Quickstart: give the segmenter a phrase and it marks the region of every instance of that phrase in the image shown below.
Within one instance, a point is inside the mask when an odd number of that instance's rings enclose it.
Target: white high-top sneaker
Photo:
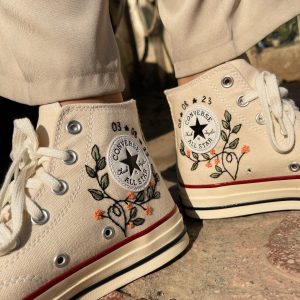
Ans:
[[[192,217],[209,218],[223,218],[272,211],[300,209],[300,114],[293,101],[286,98],[288,90],[279,87],[275,76],[267,72],[260,73],[244,60],[235,60],[215,68],[185,85],[166,91],[167,98],[170,106],[175,129],[178,167],[178,177],[180,194],[187,214]]]
[[[61,106],[57,103],[41,106],[37,134],[28,119],[16,120],[13,140],[12,163],[1,191],[2,206],[0,224],[0,300],[59,299],[96,299],[156,269],[175,257],[185,249],[188,243],[188,239],[182,218],[147,151],[141,130],[134,100],[120,104],[94,104]]]

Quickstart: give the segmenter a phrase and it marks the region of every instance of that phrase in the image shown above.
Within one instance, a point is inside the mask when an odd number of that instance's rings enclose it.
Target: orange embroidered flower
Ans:
[[[145,213],[147,216],[152,215],[152,208],[149,206],[147,206],[145,212]]]
[[[129,202],[126,206],[127,211],[128,210],[131,210],[133,207],[134,206],[130,203]]]
[[[150,181],[149,186],[152,188],[156,187],[155,186],[155,180],[152,178]]]
[[[130,200],[134,200],[135,198],[135,193],[133,192],[129,192],[128,195],[128,199]]]
[[[220,163],[220,159],[218,158],[217,157],[214,161],[216,165]]]
[[[211,155],[214,155],[215,153],[215,149],[214,148],[209,151]]]
[[[209,162],[207,162],[206,165],[207,168],[211,168],[212,166],[213,165]]]
[[[133,222],[129,222],[127,226],[131,229],[135,227],[134,226]]]
[[[189,149],[187,149],[186,154],[189,158],[191,154],[191,150]]]
[[[248,145],[243,145],[243,147],[241,149],[241,153],[245,154],[250,152],[250,146]]]
[[[102,210],[98,209],[93,212],[93,217],[95,220],[99,220],[103,218],[103,216],[104,212]]]

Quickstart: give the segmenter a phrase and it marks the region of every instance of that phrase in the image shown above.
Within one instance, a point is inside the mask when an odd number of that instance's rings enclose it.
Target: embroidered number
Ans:
[[[113,122],[112,125],[112,129],[115,133],[117,131],[121,131],[122,130],[120,122]]]

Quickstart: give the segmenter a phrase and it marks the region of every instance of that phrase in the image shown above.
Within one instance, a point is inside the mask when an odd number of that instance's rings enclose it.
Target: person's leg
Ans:
[[[135,100],[112,104],[112,99],[119,101],[118,94],[123,88],[117,49],[109,18],[108,0],[91,0],[1,1],[1,49],[5,50],[1,59],[2,79],[0,85],[0,94],[17,101],[29,104],[40,104],[37,134],[28,119],[16,119],[13,138],[12,163],[0,192],[0,283],[1,300],[22,299],[96,299],[158,268],[182,252],[188,246],[188,238],[182,217],[147,150],[140,126]]]
[[[287,209],[300,209],[299,195],[297,186],[300,182],[300,163],[299,159],[300,143],[300,115],[293,103],[287,99],[286,91],[278,86],[275,76],[267,72],[260,73],[243,59],[234,59],[260,40],[278,26],[300,13],[300,1],[277,1],[273,0],[261,1],[174,1],[160,0],[160,11],[164,22],[171,35],[175,70],[180,86],[166,92],[172,115],[175,129],[179,190],[187,214],[193,217],[208,218],[220,218]]]

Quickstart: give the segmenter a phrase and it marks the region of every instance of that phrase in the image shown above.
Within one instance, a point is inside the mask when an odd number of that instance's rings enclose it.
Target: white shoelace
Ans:
[[[272,143],[273,148],[280,153],[287,153],[293,149],[295,142],[295,131],[294,126],[296,118],[295,110],[299,110],[296,106],[293,100],[286,99],[288,93],[287,89],[278,86],[276,76],[266,71],[259,74],[256,79],[256,91],[252,91],[243,96],[243,103],[249,103],[255,100],[260,99],[264,119],[266,123],[268,134]],[[276,137],[275,130],[275,121],[280,125],[281,133],[285,139],[285,143],[279,143]]]
[[[26,194],[26,189],[38,189],[43,184],[48,185],[51,189],[56,190],[61,187],[61,182],[44,170],[42,163],[51,158],[56,158],[62,160],[68,159],[68,152],[45,147],[39,147],[38,138],[34,129],[29,120],[27,118],[23,119],[14,120],[13,148],[11,153],[12,163],[8,171],[4,182],[0,192],[0,256],[4,255],[11,251],[16,245],[18,241],[18,237],[22,229],[24,212],[26,212],[35,220],[40,220],[43,216],[43,212],[39,206]]]

